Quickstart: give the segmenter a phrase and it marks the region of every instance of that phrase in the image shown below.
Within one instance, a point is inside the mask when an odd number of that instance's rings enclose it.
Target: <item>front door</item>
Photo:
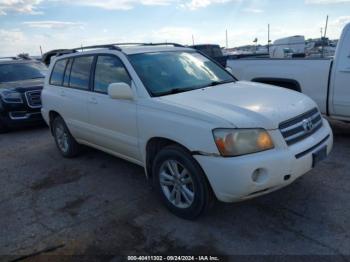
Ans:
[[[134,100],[111,99],[107,93],[108,85],[111,83],[124,82],[128,84],[133,88],[131,79],[121,60],[116,55],[98,55],[96,62],[93,84],[93,91],[90,95],[88,102],[88,106],[90,118],[90,126],[93,137],[93,143],[106,149],[123,156],[139,161],[141,160],[138,144],[137,117],[136,119],[137,109],[136,104]]]

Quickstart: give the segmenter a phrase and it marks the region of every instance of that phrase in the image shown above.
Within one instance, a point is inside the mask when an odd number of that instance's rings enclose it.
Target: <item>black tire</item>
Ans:
[[[53,120],[52,125],[53,135],[55,139],[56,145],[58,149],[63,156],[67,158],[72,158],[78,155],[80,151],[80,146],[71,134],[68,129],[62,117],[58,116]],[[59,136],[59,128],[63,129],[65,136],[66,134],[66,139],[67,143],[64,150],[61,145],[60,147]]]
[[[177,216],[185,219],[192,220],[197,218],[202,214],[208,211],[208,209],[212,206],[214,199],[212,191],[203,171],[197,162],[187,150],[177,145],[172,145],[164,148],[156,155],[152,168],[153,180],[157,193],[162,201],[169,210]],[[160,174],[161,168],[170,160],[174,161],[187,169],[188,173],[191,178],[191,184],[194,195],[192,202],[189,207],[184,208],[180,208],[170,201],[162,188]],[[183,194],[179,195],[184,199]]]

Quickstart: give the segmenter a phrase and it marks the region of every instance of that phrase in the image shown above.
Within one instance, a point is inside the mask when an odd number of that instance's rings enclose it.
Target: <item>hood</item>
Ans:
[[[42,88],[44,84],[44,78],[41,78],[37,79],[32,79],[19,81],[9,82],[0,83],[0,92],[4,89],[11,89],[15,90],[19,92],[24,92],[26,91],[42,89]]]
[[[315,103],[308,97],[300,93],[282,88],[258,83],[241,81],[232,83],[171,95],[160,97],[163,102],[179,106],[198,113],[205,113],[216,116],[227,121],[229,125],[239,128],[254,128],[277,129],[280,123],[295,117],[317,107]]]

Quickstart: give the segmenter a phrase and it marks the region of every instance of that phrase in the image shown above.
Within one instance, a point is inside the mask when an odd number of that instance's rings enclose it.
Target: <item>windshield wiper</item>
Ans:
[[[38,77],[28,78],[28,80],[37,79],[45,78],[43,75],[42,77]]]
[[[228,83],[235,82],[234,80],[228,80],[224,81],[214,81],[210,83],[207,85],[206,86],[206,87],[215,86]]]
[[[189,91],[194,90],[199,88],[195,88],[191,87],[192,88],[174,88],[164,92],[155,93],[155,96],[163,96],[172,94],[176,94]]]

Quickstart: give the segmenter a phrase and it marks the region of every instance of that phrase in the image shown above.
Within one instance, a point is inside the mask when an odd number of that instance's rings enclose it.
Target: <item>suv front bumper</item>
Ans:
[[[0,119],[1,123],[7,127],[14,128],[12,127],[17,127],[31,125],[35,125],[39,124],[44,123],[41,114],[40,108],[29,108],[27,105],[23,104],[7,104],[3,103],[1,106],[0,115]]]
[[[275,145],[275,149],[248,155],[228,158],[198,155],[194,156],[206,174],[210,184],[216,196],[220,201],[227,202],[237,202],[256,197],[277,190],[290,184],[313,168],[313,154],[325,146],[327,146],[327,155],[331,152],[333,145],[333,134],[327,120],[323,119],[323,127],[311,136],[294,145],[288,147],[284,141],[282,136],[279,130],[269,131],[274,141],[282,141],[279,145]]]

